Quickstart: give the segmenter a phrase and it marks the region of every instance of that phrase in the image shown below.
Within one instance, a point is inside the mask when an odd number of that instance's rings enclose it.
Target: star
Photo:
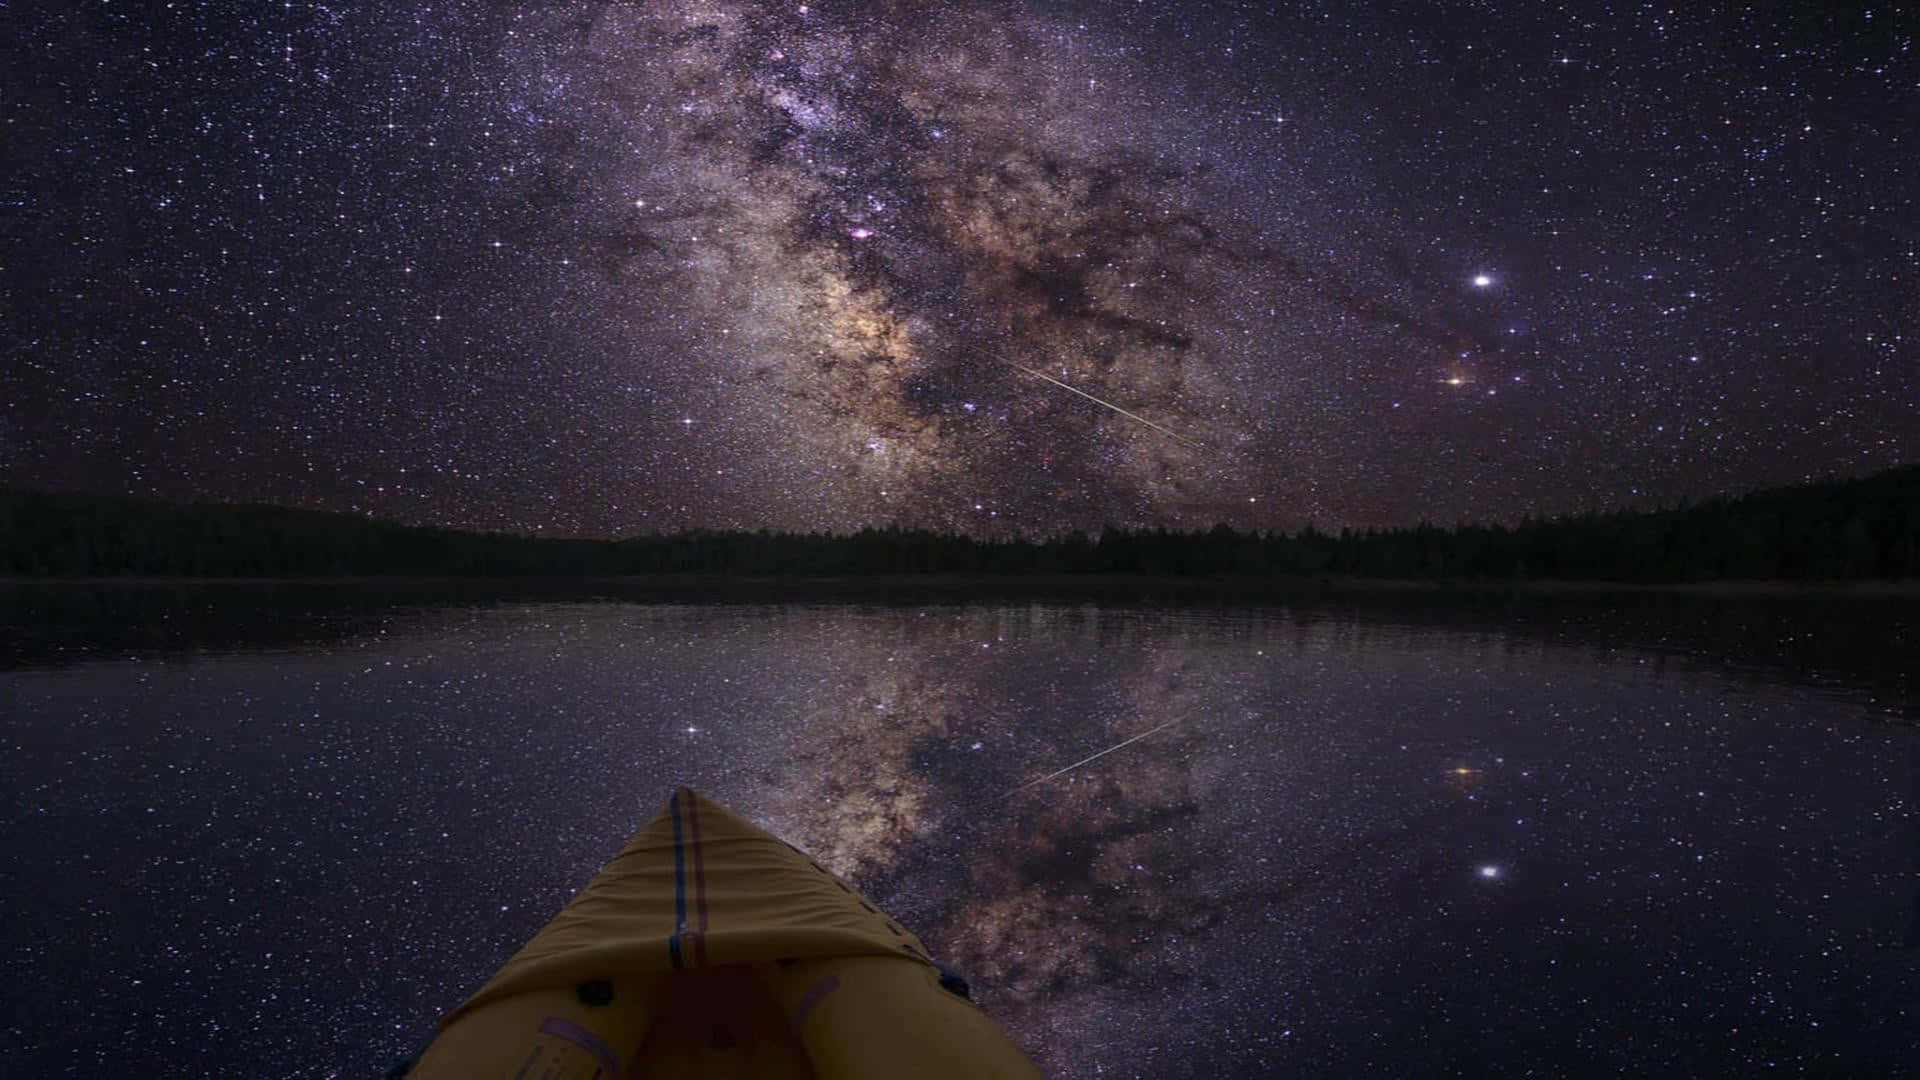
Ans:
[[[1489,287],[1495,282],[1491,275],[1485,273],[1475,274],[1472,280],[1472,284],[1477,288],[1485,288]]]

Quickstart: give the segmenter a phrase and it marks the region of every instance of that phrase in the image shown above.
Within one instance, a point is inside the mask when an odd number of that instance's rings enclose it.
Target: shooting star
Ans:
[[[1029,789],[1065,774],[1102,757],[1122,749],[1165,729],[1181,722],[1188,717],[1182,715],[1113,746],[1098,752],[1060,769],[1010,790],[1000,797],[1001,802]]]
[[[1052,384],[1153,429],[1182,444],[1204,452],[1209,449],[1205,445],[1181,435],[1158,423],[1084,391],[1045,373],[1010,360],[1002,360],[1016,369]]]

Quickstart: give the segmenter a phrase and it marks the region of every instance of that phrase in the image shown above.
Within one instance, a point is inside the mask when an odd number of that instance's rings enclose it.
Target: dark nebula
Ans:
[[[0,483],[283,502],[457,525],[605,535],[693,526],[843,529],[893,523],[993,533],[1127,526],[1379,524],[1525,516],[1706,495],[1910,461],[1916,423],[1912,24],[1890,8],[1787,14],[1594,6],[1582,13],[1386,5],[1279,13],[1228,4],[714,3],[194,5],[144,11],[29,4],[5,48],[8,169]]]

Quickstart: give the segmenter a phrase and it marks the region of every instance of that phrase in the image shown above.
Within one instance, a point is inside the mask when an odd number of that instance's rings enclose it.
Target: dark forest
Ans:
[[[1654,583],[1899,579],[1920,574],[1920,467],[1907,467],[1860,479],[1786,488],[1659,511],[1625,511],[1519,523],[1356,531],[1239,532],[1222,524],[1204,532],[1108,529],[1035,540],[996,540],[897,528],[868,529],[850,534],[694,531],[614,540],[555,539],[410,526],[343,514],[262,505],[170,504],[107,496],[0,492],[0,574],[33,577],[607,576],[681,574],[793,577],[948,575],[1334,576],[1422,580],[1552,580]]]

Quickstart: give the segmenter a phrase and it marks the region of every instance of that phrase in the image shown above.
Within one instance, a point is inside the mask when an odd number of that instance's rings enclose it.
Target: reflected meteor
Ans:
[[[1182,716],[1167,721],[1158,726],[1134,736],[1120,743],[1091,755],[1067,766],[1015,788],[1001,796],[1001,800],[1006,799],[1065,774],[1108,754],[1115,752],[1156,733],[1181,722],[1188,717]]]

